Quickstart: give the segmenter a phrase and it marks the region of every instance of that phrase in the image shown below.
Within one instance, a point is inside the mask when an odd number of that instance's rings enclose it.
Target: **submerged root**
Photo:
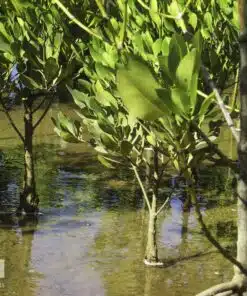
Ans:
[[[241,279],[234,279],[231,281],[216,285],[196,295],[197,296],[227,296],[240,295],[244,295],[243,292],[246,291],[246,281]]]
[[[149,261],[146,259],[144,259],[144,264],[148,266],[159,267],[165,266],[164,265],[164,263],[159,261],[154,262],[156,261]]]

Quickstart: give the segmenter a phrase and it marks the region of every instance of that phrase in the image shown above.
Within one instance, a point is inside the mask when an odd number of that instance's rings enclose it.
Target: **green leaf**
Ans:
[[[56,127],[55,126],[54,130],[64,141],[72,143],[79,143],[80,141],[71,134],[70,133],[63,130],[61,130]]]
[[[10,43],[12,42],[13,38],[12,39],[11,35],[9,35],[4,26],[3,23],[0,23],[0,32],[6,40]]]
[[[111,95],[112,94],[104,90],[100,92],[98,92],[96,93],[96,97],[97,101],[101,103],[102,105],[107,106],[114,106],[116,108],[118,107],[117,102],[117,100]]]
[[[161,39],[157,39],[153,44],[152,48],[153,50],[154,55],[156,56],[160,53],[162,48],[162,44],[163,40]]]
[[[175,78],[175,74],[178,66],[183,57],[185,56],[187,52],[187,48],[184,40],[182,36],[177,34],[174,34],[169,44],[169,50],[168,63],[169,71],[171,72],[170,76]]]
[[[168,56],[169,54],[169,41],[168,40],[170,39],[166,38],[165,38],[162,43],[162,52],[163,56]]]
[[[180,89],[182,88],[176,88],[176,87],[172,89],[171,94],[172,100],[173,102],[176,107],[177,112],[174,113],[178,113],[186,115],[187,113],[190,108],[190,100],[188,96],[185,92]]]
[[[99,127],[103,130],[102,131],[108,134],[113,135],[115,134],[115,130],[111,124],[105,119],[104,118],[100,118],[98,121],[98,123]]]
[[[86,104],[89,99],[89,96],[83,92],[79,91],[75,89],[71,89],[68,85],[67,87],[73,98],[75,103],[81,108],[85,107]]]
[[[76,126],[74,122],[63,114],[64,113],[60,112],[58,114],[58,120],[62,129],[65,131],[67,130],[71,134],[75,137],[77,137],[79,133],[78,126]]]
[[[189,18],[189,22],[190,24],[193,28],[195,30],[197,26],[197,15],[195,13],[191,12],[190,11]]]
[[[114,77],[112,71],[112,69],[108,67],[104,66],[100,63],[96,63],[95,66],[96,72],[100,78],[101,79],[106,79],[104,78],[113,79]]]
[[[131,118],[137,118],[148,120],[154,120],[164,115],[166,111],[165,105],[164,104],[157,94],[156,90],[160,87],[146,63],[135,57],[129,57],[127,66],[120,68],[117,72],[117,85],[119,93],[122,98],[124,103],[128,109]]]
[[[57,65],[56,59],[55,59],[51,57],[46,61],[45,65],[44,72],[47,82],[49,83],[53,82],[51,81],[56,78],[58,74],[59,68],[58,63]]]
[[[204,21],[205,21],[207,25],[209,30],[212,32],[213,31],[212,20],[212,14],[211,16],[210,12],[206,12],[204,16]]]
[[[116,168],[111,164],[112,163],[108,161],[104,156],[100,155],[96,156],[98,157],[98,159],[105,167],[110,168]]]
[[[152,133],[148,135],[147,134],[146,138],[149,144],[153,145],[151,146],[156,146],[157,142],[157,141],[156,137],[154,133]]]
[[[190,88],[191,84],[191,80],[194,73],[196,61],[197,53],[196,49],[192,49],[180,62],[176,72],[176,76],[178,85],[187,91]]]
[[[121,140],[120,149],[121,153],[125,156],[127,156],[131,153],[133,146],[129,141],[123,140],[122,142]]]
[[[23,74],[20,75],[20,80],[22,81],[24,85],[30,89],[41,89],[44,87],[39,83],[34,80],[34,79]]]
[[[103,145],[105,145],[106,149],[109,150],[116,151],[118,150],[118,146],[116,142],[111,135],[105,133],[101,133],[100,138]]]
[[[8,52],[11,53],[11,49],[10,44],[3,38],[5,37],[0,36],[0,51],[4,52]]]

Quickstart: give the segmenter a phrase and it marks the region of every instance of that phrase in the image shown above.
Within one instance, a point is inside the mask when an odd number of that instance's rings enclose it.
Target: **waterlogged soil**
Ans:
[[[212,285],[231,279],[233,272],[232,267],[205,239],[196,220],[193,208],[187,213],[182,213],[183,197],[183,184],[179,183],[173,193],[169,206],[163,211],[158,220],[158,242],[160,258],[165,262],[165,268],[146,268],[142,262],[145,250],[147,215],[138,188],[131,173],[124,171],[111,171],[104,168],[98,163],[94,154],[86,144],[66,144],[55,135],[50,117],[55,116],[58,108],[54,107],[38,129],[34,141],[35,147],[38,194],[40,198],[40,213],[36,219],[30,217],[18,218],[14,215],[22,178],[22,147],[4,116],[0,112],[0,150],[3,154],[0,169],[0,259],[4,259],[4,274],[0,272],[0,296],[7,296],[124,296],[128,295],[159,296],[193,295]],[[198,188],[198,196],[205,221],[212,232],[228,250],[234,254],[236,235],[236,208],[230,188],[232,177],[228,171],[217,168],[205,168],[201,173],[200,184]],[[174,179],[167,177],[161,197],[171,192]],[[21,126],[20,111],[13,112],[13,117]]]

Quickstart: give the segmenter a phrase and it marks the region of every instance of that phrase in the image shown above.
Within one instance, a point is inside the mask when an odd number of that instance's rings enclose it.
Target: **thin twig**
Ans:
[[[43,119],[47,113],[50,108],[51,105],[54,99],[54,96],[52,96],[48,104],[43,113],[34,125],[33,128],[34,131]]]
[[[151,211],[151,206],[148,198],[147,193],[140,178],[140,176],[135,165],[133,164],[131,164],[134,171],[135,175],[137,179],[143,194],[145,200],[147,204],[149,211],[150,213]]]
[[[36,108],[32,110],[32,114],[33,114],[39,110],[40,108],[44,103],[47,98],[45,96],[40,103]]]
[[[234,83],[235,83],[234,90],[233,90],[231,107],[232,111],[235,107],[238,93],[239,77],[239,69],[237,69],[237,71]]]
[[[86,26],[81,23],[74,15],[70,13],[68,9],[58,0],[53,0],[53,1],[66,15],[71,21],[75,23],[82,29],[91,35],[101,40],[103,40],[103,38],[99,35],[90,29]]]
[[[170,196],[168,196],[166,200],[159,209],[156,213],[155,216],[158,216],[160,213],[168,203],[169,202],[172,195],[172,194],[171,192]]]

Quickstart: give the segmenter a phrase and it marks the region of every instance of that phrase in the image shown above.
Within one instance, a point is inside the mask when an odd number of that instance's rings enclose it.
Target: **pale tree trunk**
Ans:
[[[240,0],[239,3],[240,27],[240,35],[239,39],[240,49],[240,98],[241,102],[240,117],[240,125],[241,129],[240,136],[240,141],[238,147],[238,154],[239,158],[240,170],[237,190],[238,198],[238,230],[237,253],[237,259],[242,265],[247,270],[247,5],[246,0]],[[237,268],[235,268],[235,277],[242,277],[242,279],[245,283],[247,281],[247,277]],[[247,295],[246,291],[243,295]]]
[[[239,41],[240,49],[240,101],[241,105],[240,112],[240,127],[241,125],[240,140],[238,145],[239,167],[240,170],[237,190],[238,196],[238,222],[237,259],[238,263],[242,266],[234,267],[235,274],[231,282],[221,284],[211,288],[197,295],[199,296],[220,295],[236,295],[247,296],[247,0],[238,0],[239,9],[240,31]]]
[[[35,177],[34,165],[33,150],[33,134],[34,130],[33,125],[32,113],[29,106],[25,102],[24,126],[25,124],[24,145],[24,175],[23,190],[20,196],[20,205],[17,212],[21,212],[23,209],[27,213],[33,213],[38,211],[38,206],[39,200],[36,192]]]
[[[156,202],[157,204],[157,198],[154,192],[152,198],[152,203],[151,208],[149,212],[148,232],[147,237],[147,242],[145,260],[148,262],[146,263],[150,263],[150,264],[158,262],[158,253],[156,239],[156,226],[157,218],[156,214],[157,208]]]

